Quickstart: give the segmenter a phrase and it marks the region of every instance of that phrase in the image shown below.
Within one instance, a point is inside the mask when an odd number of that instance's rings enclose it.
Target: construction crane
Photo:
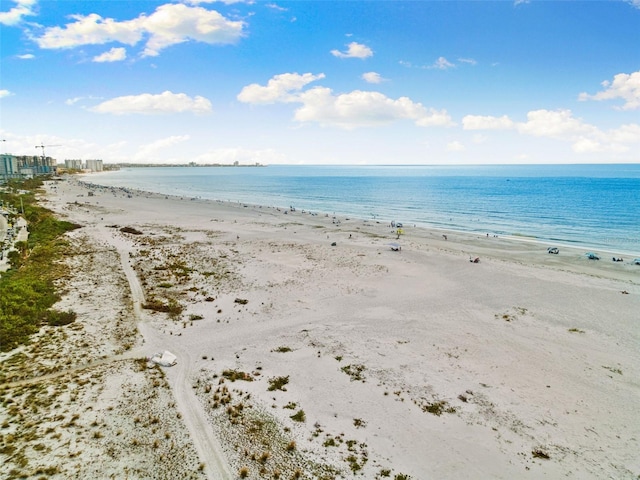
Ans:
[[[35,148],[41,148],[42,150],[42,158],[43,162],[46,158],[45,153],[45,147],[54,147],[63,146],[61,145],[45,145],[41,143],[40,145],[36,145]]]

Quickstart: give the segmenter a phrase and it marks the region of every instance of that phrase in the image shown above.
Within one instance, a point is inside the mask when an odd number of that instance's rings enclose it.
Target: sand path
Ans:
[[[203,409],[189,382],[189,374],[193,366],[193,361],[187,349],[181,348],[177,342],[163,337],[154,329],[142,320],[142,305],[144,301],[144,293],[139,280],[129,260],[132,249],[131,244],[122,238],[115,235],[108,228],[99,226],[99,236],[109,242],[117,251],[121,260],[121,265],[127,279],[131,292],[134,311],[140,332],[143,336],[146,354],[163,351],[168,349],[178,356],[178,363],[167,372],[167,378],[173,391],[177,408],[191,435],[192,440],[202,463],[208,479],[213,480],[229,480],[233,478],[218,440],[214,434]]]

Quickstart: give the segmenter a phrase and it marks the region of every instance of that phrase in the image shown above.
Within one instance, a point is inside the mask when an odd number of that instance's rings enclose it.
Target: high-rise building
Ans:
[[[0,180],[6,180],[10,178],[14,178],[19,177],[19,166],[17,158],[15,156],[8,154],[0,154]]]
[[[65,159],[65,168],[71,170],[82,170],[82,160],[80,159]]]
[[[103,171],[103,161],[101,160],[86,160],[86,169],[94,172],[98,172]]]

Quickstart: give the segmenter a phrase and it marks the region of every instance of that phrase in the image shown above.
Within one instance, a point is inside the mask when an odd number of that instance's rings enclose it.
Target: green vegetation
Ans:
[[[253,377],[248,373],[241,371],[228,369],[223,371],[222,374],[223,377],[230,380],[232,383],[238,380],[249,381],[253,381]]]
[[[456,408],[452,406],[449,406],[448,402],[444,400],[440,400],[431,403],[427,403],[422,406],[422,410],[437,416],[441,416],[443,412],[444,413],[456,413]]]
[[[289,382],[289,376],[283,377],[285,376],[280,376],[282,377],[275,377],[268,380],[269,385],[268,390],[269,391],[273,391],[277,390],[286,391],[286,390],[287,389],[283,387]]]
[[[53,282],[67,274],[66,268],[59,261],[68,251],[68,244],[62,237],[63,233],[81,227],[69,222],[57,220],[52,212],[38,205],[35,198],[35,190],[43,184],[39,178],[21,182],[9,181],[9,192],[0,192],[0,199],[6,204],[19,205],[28,223],[29,235],[27,242],[17,242],[16,249],[8,255],[11,269],[0,277],[0,346],[0,351],[7,351],[27,342],[30,335],[36,333],[43,324],[64,325],[75,321],[75,312],[58,312],[50,308],[60,299]],[[10,193],[19,190],[22,194]]]
[[[604,365],[601,367],[613,373],[615,373],[619,375],[622,375],[622,370],[619,368],[615,367],[605,366]]]
[[[536,449],[532,451],[532,455],[534,458],[545,459],[550,459],[550,455],[548,453],[541,449]]]
[[[365,365],[357,364],[347,365],[341,368],[343,372],[350,376],[351,381],[360,381],[365,382],[365,378],[363,373],[366,369]]]
[[[272,352],[276,352],[283,353],[291,352],[292,350],[290,347],[286,346],[281,346],[277,348],[272,350]]]
[[[306,418],[306,416],[304,410],[299,410],[297,413],[289,417],[293,420],[297,422],[305,422]]]

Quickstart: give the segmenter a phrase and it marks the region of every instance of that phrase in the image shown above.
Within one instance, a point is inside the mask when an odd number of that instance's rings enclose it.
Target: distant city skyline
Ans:
[[[129,1],[63,1],[16,0],[3,2],[0,11],[1,40],[0,128],[1,152],[24,156],[45,154],[58,160],[103,158],[104,163],[203,164],[503,164],[548,163],[639,163],[640,153],[640,0],[598,1],[319,1],[268,2],[235,0]]]

